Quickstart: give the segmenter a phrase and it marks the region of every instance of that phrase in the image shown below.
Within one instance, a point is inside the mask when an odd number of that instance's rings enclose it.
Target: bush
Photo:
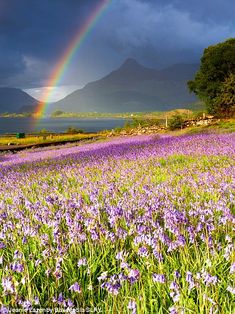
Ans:
[[[55,110],[57,111],[53,112],[51,116],[53,117],[57,117],[63,115],[64,113],[64,112],[60,110]]]
[[[180,129],[183,125],[183,121],[184,123],[182,116],[180,115],[176,115],[174,116],[173,116],[169,122],[169,126],[170,130]]]
[[[121,127],[116,127],[114,130],[115,133],[119,133],[124,129]]]
[[[72,127],[68,127],[67,131],[65,132],[68,134],[73,134],[84,133],[84,130]]]
[[[49,131],[44,128],[40,130],[40,134],[46,134],[51,133]]]
[[[132,127],[138,127],[138,126],[142,127],[146,127],[155,126],[159,125],[159,120],[155,119],[145,118],[146,119],[138,118],[133,118],[132,122],[129,122],[129,125]]]

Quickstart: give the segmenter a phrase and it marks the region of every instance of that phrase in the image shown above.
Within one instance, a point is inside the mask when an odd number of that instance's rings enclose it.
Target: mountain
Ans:
[[[84,88],[75,91],[61,100],[55,103],[51,106],[50,111],[59,110],[70,112],[123,112],[146,111],[160,111],[169,110],[177,108],[187,108],[188,105],[196,101],[196,97],[188,92],[187,85],[187,81],[193,78],[199,66],[198,64],[176,64],[161,70],[158,70],[145,67],[133,59],[127,59],[119,68],[101,79],[87,84]]]
[[[20,89],[16,88],[2,87],[0,87],[0,113],[8,112],[9,113],[31,112],[33,112],[38,101]]]

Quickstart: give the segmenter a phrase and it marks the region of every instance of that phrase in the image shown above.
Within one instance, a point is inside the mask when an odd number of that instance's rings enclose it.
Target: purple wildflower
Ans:
[[[125,251],[121,251],[117,253],[116,258],[118,260],[124,261],[127,255],[128,255]]]
[[[122,282],[128,279],[128,277],[122,273],[121,272],[118,276],[120,282]]]
[[[0,242],[0,249],[2,249],[6,248],[6,246],[4,242]]]
[[[154,282],[165,283],[166,281],[166,279],[165,275],[161,274],[153,274],[153,276],[152,277]]]
[[[47,269],[45,272],[45,273],[48,278],[51,272],[51,269]]]
[[[1,305],[0,309],[0,313],[2,314],[6,314],[10,313],[10,311],[6,306],[2,305]]]
[[[172,298],[174,302],[178,302],[180,298],[179,286],[178,285],[175,281],[172,281],[170,285],[170,290],[173,290],[170,293],[170,295]]]
[[[155,250],[153,250],[153,254],[158,261],[161,262],[163,261],[163,256],[159,251]]]
[[[235,262],[231,265],[230,270],[230,274],[233,274],[235,271]]]
[[[107,282],[106,284],[106,288],[109,293],[115,295],[117,295],[119,292],[119,290],[121,287],[120,283],[116,282],[118,283]]]
[[[12,279],[12,277],[7,277],[9,278],[2,278],[2,285],[4,292],[4,293],[8,293],[13,294],[15,293],[15,289]]]
[[[183,235],[179,235],[177,241],[177,243],[178,245],[183,247],[184,245],[185,247],[186,242],[185,237]]]
[[[181,275],[177,270],[175,271],[174,272],[174,276],[177,280],[178,279],[182,276]]]
[[[135,283],[139,278],[140,274],[140,272],[136,269],[131,269],[128,274],[128,278],[131,284]]]
[[[228,286],[226,290],[230,292],[231,294],[235,294],[235,287],[229,286]]]
[[[42,260],[38,259],[35,261],[35,265],[36,267],[42,263]]]
[[[175,307],[173,306],[174,307],[170,307],[169,310],[169,314],[178,314],[179,313]]]
[[[70,286],[69,290],[79,293],[81,293],[81,289],[80,285],[76,282],[74,284]]]
[[[128,263],[124,262],[121,262],[120,267],[120,268],[125,269],[129,269],[129,267]]]
[[[86,257],[79,259],[77,265],[78,267],[82,266],[86,266],[87,265],[87,261]]]
[[[139,247],[138,254],[138,255],[143,257],[147,257],[149,254],[148,249],[147,251],[146,247],[141,247],[140,249]]]
[[[67,302],[67,306],[70,308],[74,307],[74,304],[71,299],[68,299]]]
[[[57,269],[56,270],[53,274],[57,280],[61,278],[62,278],[62,272],[59,268]]]
[[[170,289],[173,290],[179,290],[179,288],[178,284],[174,281],[172,281],[170,285]]]
[[[32,304],[29,300],[25,300],[27,301],[22,302],[22,307],[26,310],[30,310],[32,308]]]
[[[195,280],[194,282],[193,276],[191,272],[187,271],[186,274],[186,281],[188,282],[189,286],[189,290],[192,290],[196,285]]]
[[[127,308],[130,310],[132,310],[132,314],[136,314],[137,312],[137,305],[135,301],[133,300],[131,300],[128,304]]]
[[[170,295],[172,298],[174,302],[178,302],[180,298],[180,293],[177,291],[172,291],[171,290]]]
[[[40,304],[39,299],[39,297],[35,296],[34,299],[34,303],[35,305],[39,305]]]
[[[186,274],[186,281],[189,282],[191,281],[193,277],[191,272],[187,271]]]
[[[217,276],[213,276],[208,273],[209,272],[203,271],[201,275],[202,279],[203,278],[205,285],[215,285],[218,281],[218,280]]]
[[[21,273],[23,272],[24,268],[23,264],[15,262],[10,266],[10,267],[12,271],[16,272]]]
[[[99,282],[101,280],[105,280],[107,278],[108,274],[107,270],[106,272],[103,272],[98,278]]]
[[[64,301],[64,298],[62,293],[60,293],[58,297],[57,302],[59,305],[62,305]]]
[[[17,249],[14,253],[13,259],[15,260],[16,259],[22,259],[23,254],[18,250]]]

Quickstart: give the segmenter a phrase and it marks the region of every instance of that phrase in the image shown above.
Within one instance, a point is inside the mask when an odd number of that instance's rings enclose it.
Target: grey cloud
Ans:
[[[113,47],[113,49],[117,49],[123,55],[127,54],[139,56],[146,54],[149,60],[163,64],[171,61],[174,62],[183,61],[184,58],[190,61],[190,54],[192,61],[198,61],[203,49],[209,45],[226,39],[235,35],[235,24],[233,20],[229,21],[226,19],[220,23],[213,19],[213,15],[207,14],[211,17],[206,20],[200,18],[199,12],[203,12],[203,6],[201,7],[198,2],[198,14],[196,14],[190,4],[195,4],[195,1],[157,1],[125,0],[120,0],[115,2],[112,9],[113,14],[110,14],[107,24],[111,23],[112,17],[112,27],[107,35],[107,39]],[[182,8],[182,2],[188,3]],[[207,5],[211,4],[208,1]]]
[[[235,4],[233,0],[186,0],[113,0],[109,7],[100,18],[79,49],[74,56],[72,62],[65,72],[59,84],[64,85],[81,85],[104,75],[116,67],[128,57],[137,58],[139,62],[151,67],[161,67],[180,62],[199,62],[203,49],[209,45],[222,41],[229,37],[235,37]],[[50,74],[68,44],[100,0],[0,0],[0,85],[7,85],[29,88],[45,85]]]

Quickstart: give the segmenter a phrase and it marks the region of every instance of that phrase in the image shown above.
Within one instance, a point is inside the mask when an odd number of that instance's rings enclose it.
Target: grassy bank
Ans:
[[[192,134],[205,133],[224,133],[235,132],[235,119],[221,120],[211,125],[201,126],[188,127],[183,129],[177,129],[172,131],[168,129],[160,129],[161,127],[165,125],[165,120],[158,118],[156,119],[152,117],[145,117],[143,118],[133,118],[132,121],[126,123],[124,127],[120,128],[117,128],[112,131],[104,130],[98,133],[84,133],[70,134],[66,133],[62,134],[42,133],[37,135],[30,134],[26,134],[26,138],[17,139],[15,135],[7,136],[9,135],[0,136],[0,146],[15,145],[22,145],[46,143],[66,142],[73,141],[86,140],[98,138],[105,138],[110,135],[114,136],[118,136],[124,133],[128,134],[132,132],[133,136],[137,130],[141,132],[141,130],[149,129],[149,133],[156,133],[174,135]],[[159,128],[159,130],[154,128]],[[170,121],[170,117],[168,121]]]
[[[170,132],[171,135],[192,134],[212,133],[230,133],[235,132],[235,119],[223,119],[219,121],[210,125],[205,126],[201,126],[191,127],[180,130],[175,130]]]
[[[49,143],[63,142],[76,141],[100,137],[101,135],[97,133],[83,133],[81,134],[46,134],[32,135],[28,135],[26,134],[25,138],[22,138],[18,139],[15,135],[11,136],[0,136],[0,146],[13,145],[26,145],[30,144]]]

